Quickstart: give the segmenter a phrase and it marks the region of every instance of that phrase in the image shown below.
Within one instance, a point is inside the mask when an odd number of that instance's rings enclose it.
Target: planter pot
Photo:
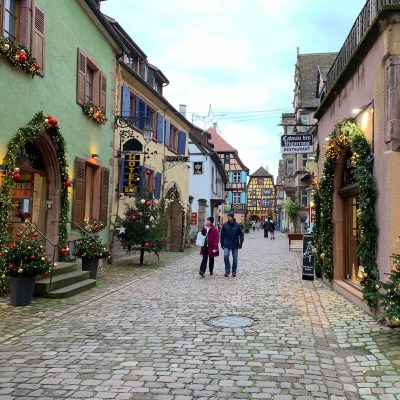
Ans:
[[[31,277],[10,277],[10,304],[14,306],[25,306],[30,305],[33,297],[34,288],[35,284],[35,276]]]
[[[97,277],[97,273],[99,261],[99,259],[87,258],[82,258],[82,270],[85,271],[89,271],[90,273],[90,278],[92,279],[96,279]]]

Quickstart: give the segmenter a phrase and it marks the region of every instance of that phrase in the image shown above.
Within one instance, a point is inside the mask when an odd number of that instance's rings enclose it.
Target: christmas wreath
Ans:
[[[68,164],[66,160],[66,143],[60,131],[57,120],[51,116],[46,116],[40,110],[25,127],[19,129],[17,133],[14,137],[8,144],[6,154],[3,161],[6,171],[0,186],[0,249],[3,248],[7,235],[7,228],[9,221],[9,213],[12,208],[12,203],[10,193],[11,190],[19,178],[19,170],[16,166],[17,159],[21,151],[28,142],[32,142],[39,136],[45,132],[48,134],[54,144],[58,161],[60,177],[63,184],[60,195],[60,210],[59,241],[58,248],[60,256],[60,261],[66,259],[68,254],[65,250],[65,244],[67,240],[67,225],[69,209],[68,190],[72,183],[68,178]],[[4,271],[1,271],[0,279],[5,277]]]
[[[379,296],[378,289],[379,274],[376,262],[376,247],[377,229],[374,206],[377,194],[376,183],[373,174],[371,155],[371,148],[364,134],[353,119],[344,119],[336,124],[334,131],[329,135],[325,153],[325,157],[321,179],[314,189],[315,215],[315,233],[316,272],[331,280],[333,276],[333,224],[332,220],[333,198],[333,178],[337,161],[341,153],[345,148],[349,148],[352,153],[351,163],[355,170],[355,179],[359,187],[359,209],[357,213],[360,229],[360,234],[357,252],[362,267],[360,275],[360,282],[363,289],[363,296],[371,310],[377,306]]]

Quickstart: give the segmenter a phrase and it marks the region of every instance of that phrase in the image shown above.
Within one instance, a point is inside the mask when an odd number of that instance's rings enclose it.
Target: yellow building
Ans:
[[[162,198],[167,199],[166,217],[168,226],[166,234],[170,251],[183,251],[185,235],[186,215],[189,196],[189,175],[187,163],[189,122],[163,96],[163,87],[170,82],[159,69],[148,63],[146,56],[117,22],[109,19],[110,23],[127,48],[126,55],[118,62],[116,81],[116,103],[114,141],[115,156],[113,160],[113,185],[117,188],[112,200],[112,214],[122,216],[127,204],[133,203],[140,175],[147,180],[146,185],[153,193],[156,201]],[[115,251],[114,258],[118,258],[119,254]]]

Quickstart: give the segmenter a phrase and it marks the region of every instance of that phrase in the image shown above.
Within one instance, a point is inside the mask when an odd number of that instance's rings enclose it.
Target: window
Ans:
[[[251,190],[251,196],[256,196],[256,190]]]
[[[139,75],[146,81],[147,81],[148,73],[148,66],[145,60],[140,60],[139,65]]]
[[[232,181],[234,183],[240,183],[241,181],[241,177],[240,172],[233,172]]]
[[[294,163],[292,159],[288,160],[287,161],[287,174],[285,174],[289,177],[293,176],[294,172]]]
[[[36,59],[40,68],[40,72],[43,76],[44,70],[44,63],[45,27],[45,14],[35,5],[32,9],[28,0],[0,0],[0,34],[28,48]]]
[[[264,178],[257,178],[257,185],[263,185],[264,183]]]
[[[91,100],[95,105],[106,109],[107,79],[106,75],[101,70],[97,62],[87,53],[78,48],[77,95],[77,103],[82,105]]]
[[[257,200],[252,200],[251,199],[250,204],[252,207],[256,207],[257,205]]]
[[[240,204],[240,193],[238,192],[233,192],[233,198],[232,196],[233,201],[233,204]]]
[[[175,126],[171,125],[170,126],[170,143],[169,148],[176,152],[177,152],[178,146],[178,142],[179,132],[177,128]]]
[[[301,118],[301,124],[304,125],[308,125],[308,114],[305,114],[301,115],[300,120]],[[304,132],[308,130],[308,126],[301,126],[300,128],[300,132]]]
[[[73,194],[73,221],[80,226],[84,220],[95,218],[99,219],[106,224],[108,219],[108,203],[109,181],[109,170],[105,168],[89,163],[85,160],[80,158],[76,158],[75,163],[75,182]]]
[[[214,179],[215,173],[214,167],[212,167],[211,174],[211,187],[213,191],[215,187]]]
[[[93,101],[93,81],[94,71],[89,67],[87,67],[86,79],[85,90],[85,102],[92,101]]]
[[[262,201],[262,205],[265,209],[266,208],[270,207],[270,200],[263,199]]]
[[[304,172],[306,170],[306,166],[308,157],[308,154],[302,154],[301,161],[301,168]]]
[[[0,0],[0,8],[1,6],[0,14],[2,19],[1,24],[1,30],[4,36],[8,38],[13,41],[18,41],[17,21],[18,15],[18,5],[17,0]]]
[[[301,189],[299,193],[299,201],[301,206],[307,207],[308,205],[308,201],[307,190],[305,189]]]

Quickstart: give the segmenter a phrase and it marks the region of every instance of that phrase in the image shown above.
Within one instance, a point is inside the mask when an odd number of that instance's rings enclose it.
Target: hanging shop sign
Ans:
[[[203,162],[193,162],[193,174],[196,175],[202,175],[203,173]]]
[[[190,217],[191,225],[197,225],[197,212],[191,212]]]
[[[187,162],[191,159],[187,156],[165,156],[165,161],[168,162]]]
[[[313,147],[313,134],[296,134],[294,135],[285,135],[281,136],[281,153],[284,154],[304,153],[306,154],[314,152]]]
[[[140,181],[140,154],[125,154],[125,157],[121,161],[121,180],[120,185],[122,189],[122,193],[127,194],[132,194],[137,192]]]

